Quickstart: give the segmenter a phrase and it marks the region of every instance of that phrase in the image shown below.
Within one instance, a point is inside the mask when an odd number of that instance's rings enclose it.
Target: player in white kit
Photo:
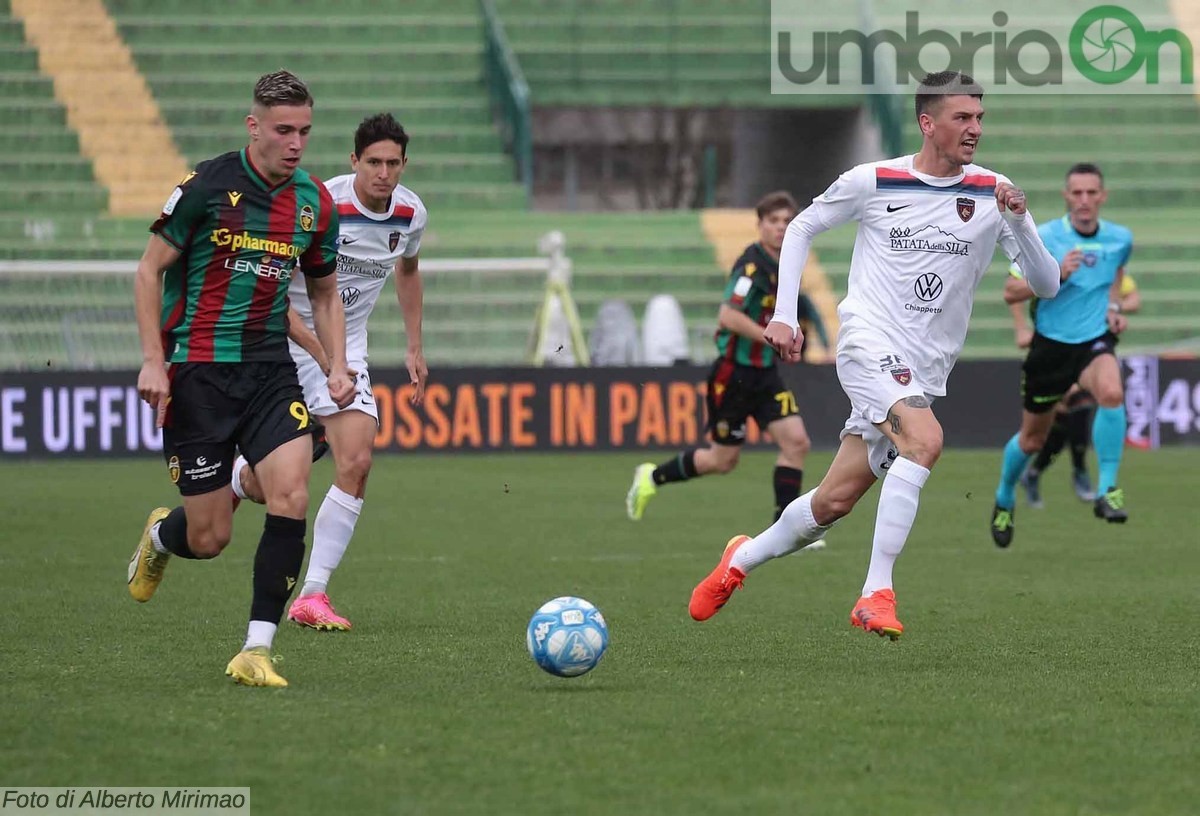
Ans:
[[[792,501],[777,522],[756,537],[736,536],[727,544],[719,565],[694,589],[688,609],[695,620],[705,620],[719,611],[753,568],[824,537],[832,524],[849,512],[877,479],[883,479],[867,578],[850,620],[854,626],[896,640],[904,630],[897,615],[891,570],[915,521],[920,491],[943,448],[942,429],[931,409],[932,400],[946,394],[946,380],[964,344],[975,291],[992,258],[996,244],[1019,263],[1037,297],[1052,298],[1059,288],[1060,267],[1042,243],[1022,193],[1006,177],[971,163],[982,133],[982,88],[964,73],[942,72],[926,76],[916,93],[916,112],[924,143],[917,154],[858,166],[843,174],[789,225],[781,254],[777,309],[763,336],[785,361],[798,361],[802,339],[794,310],[813,236],[853,219],[859,222],[845,299],[839,304],[840,327],[836,357],[837,376],[852,406],[837,454],[820,486]]]
[[[289,621],[323,630],[349,630],[352,624],[333,609],[326,587],[345,552],[361,512],[379,418],[368,374],[367,321],[393,270],[407,338],[406,364],[412,388],[411,400],[415,405],[423,399],[427,370],[422,351],[422,318],[423,286],[418,270],[419,246],[428,216],[419,196],[398,183],[407,161],[408,134],[390,114],[379,114],[363,120],[356,132],[351,164],[354,172],[328,180],[326,185],[336,205],[340,223],[337,264],[338,285],[346,316],[346,355],[351,370],[357,373],[357,393],[351,405],[340,410],[329,395],[322,363],[291,339],[291,351],[310,412],[321,418],[335,462],[335,476],[315,519],[312,551],[304,584],[288,613]],[[320,349],[304,334],[312,329],[312,311],[303,280],[298,277],[289,288],[290,303],[303,326],[292,326],[292,336],[299,335],[305,348]],[[239,497],[261,502],[261,492],[250,466],[240,457],[234,467],[233,489]]]

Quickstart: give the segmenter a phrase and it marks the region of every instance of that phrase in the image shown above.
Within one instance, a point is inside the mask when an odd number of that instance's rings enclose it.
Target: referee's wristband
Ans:
[[[1108,310],[1115,313],[1120,314],[1122,311],[1121,305],[1117,302],[1110,302],[1108,305]]]

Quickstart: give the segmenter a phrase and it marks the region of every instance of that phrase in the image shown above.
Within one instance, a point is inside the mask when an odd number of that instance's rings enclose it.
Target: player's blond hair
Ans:
[[[253,100],[254,106],[264,108],[279,106],[313,106],[314,101],[306,84],[293,73],[283,69],[261,76],[254,85]]]

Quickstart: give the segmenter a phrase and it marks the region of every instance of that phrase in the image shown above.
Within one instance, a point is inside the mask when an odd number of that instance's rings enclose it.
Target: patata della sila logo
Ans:
[[[1014,29],[1006,12],[997,10],[989,19],[995,29],[952,32],[934,27],[922,30],[919,11],[906,12],[904,31],[883,29],[868,34],[855,30],[811,32],[811,48],[805,48],[805,32],[786,20],[803,20],[788,0],[777,0],[773,6],[777,80],[789,85],[825,92],[878,84],[915,85],[929,72],[944,70],[959,71],[972,75],[991,90],[1013,85],[1024,89],[1062,86],[1068,77],[1073,85],[1092,83],[1111,93],[1120,83],[1136,82],[1138,86],[1168,84],[1185,93],[1193,83],[1193,46],[1188,36],[1176,28],[1148,29],[1138,16],[1123,6],[1103,5],[1090,9],[1075,20],[1067,35],[1065,52],[1060,38],[1038,28]]]

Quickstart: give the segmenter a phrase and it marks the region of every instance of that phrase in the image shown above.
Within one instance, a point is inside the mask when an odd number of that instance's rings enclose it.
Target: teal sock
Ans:
[[[1099,476],[1097,496],[1102,496],[1116,485],[1120,463],[1122,457],[1126,432],[1126,411],[1123,405],[1115,408],[1097,407],[1092,429],[1093,443],[1097,455]]]
[[[1004,509],[1013,510],[1015,503],[1015,488],[1018,481],[1032,455],[1022,451],[1019,446],[1019,434],[1014,434],[1005,447],[1000,482],[996,490],[995,499],[996,504]]]

